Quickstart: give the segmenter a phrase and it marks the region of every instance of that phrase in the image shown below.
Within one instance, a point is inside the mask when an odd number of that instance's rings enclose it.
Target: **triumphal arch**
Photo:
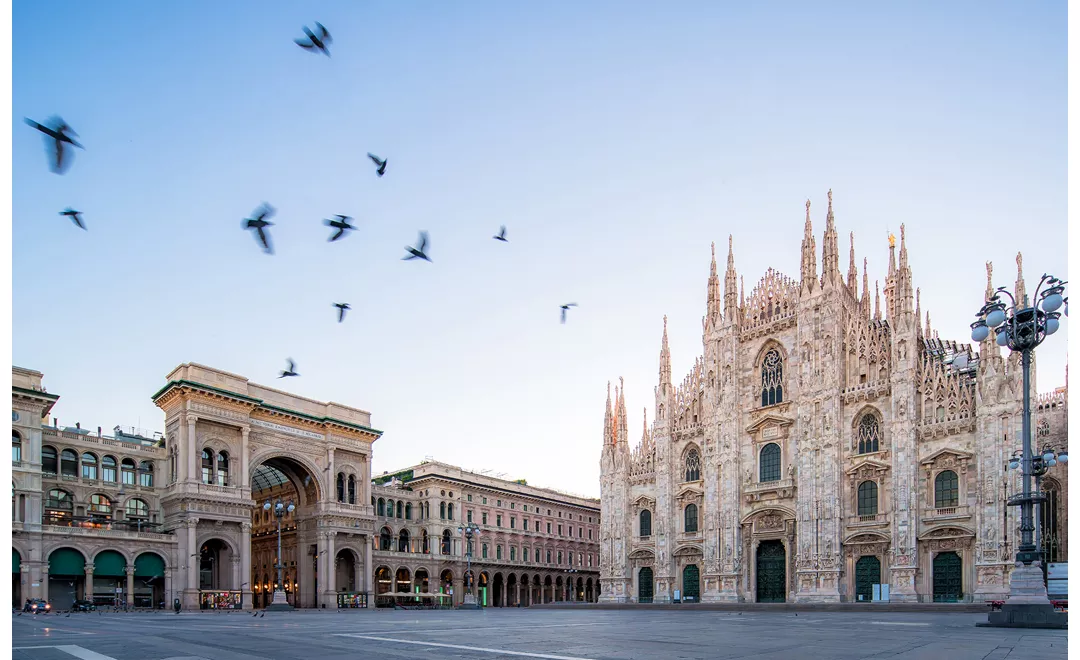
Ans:
[[[176,534],[178,545],[173,594],[187,608],[248,608],[265,605],[275,589],[284,588],[291,606],[337,608],[340,589],[370,592],[374,516],[370,493],[372,444],[382,433],[370,427],[370,413],[334,402],[323,403],[250,382],[244,377],[194,363],[181,364],[168,375],[166,385],[151,398],[166,413],[166,469],[163,501],[164,527]],[[277,565],[278,519],[262,505],[280,499],[296,507],[281,520],[283,578],[279,584]],[[339,584],[340,574],[354,581],[362,575],[363,584]]]

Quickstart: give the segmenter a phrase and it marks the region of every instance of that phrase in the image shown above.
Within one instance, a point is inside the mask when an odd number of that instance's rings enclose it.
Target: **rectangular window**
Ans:
[[[487,525],[488,523],[488,515],[486,512],[482,512],[482,524]]]
[[[472,523],[473,519],[473,510],[468,510],[467,513],[467,521],[468,523]]]
[[[579,538],[583,538],[583,528],[579,527],[578,530],[579,534]]]
[[[83,464],[83,479],[97,479],[97,469],[96,465],[92,464]]]
[[[102,467],[102,477],[104,481],[109,482],[116,482],[117,475],[115,467]]]
[[[502,547],[503,546],[500,545],[496,546],[496,559],[501,561],[502,557]]]
[[[467,494],[467,501],[471,502],[473,501],[473,497],[472,494]]]
[[[482,557],[487,559],[488,555],[488,546],[486,543],[482,545]]]
[[[563,525],[559,524],[557,527],[558,529],[558,534],[559,536],[563,536]]]
[[[539,520],[535,522],[535,532],[538,533],[542,530],[540,530],[541,523]]]
[[[510,551],[510,561],[513,562],[516,560],[516,549],[514,546],[510,546],[509,553]]]
[[[135,472],[131,470],[122,470],[122,478],[123,484],[128,485],[135,485]]]
[[[523,518],[523,530],[528,531],[529,529],[529,521],[527,518]]]
[[[496,518],[497,522],[496,523],[497,527],[502,527],[502,516],[498,514]]]
[[[540,563],[541,559],[541,551],[538,547],[535,550],[535,560],[534,558],[535,563]]]
[[[549,522],[546,524],[547,534],[551,534],[552,530],[552,523]]]
[[[546,563],[550,564],[551,562],[551,551],[547,549],[546,554]]]
[[[500,499],[498,500],[497,501],[497,507],[502,507],[502,500]]]
[[[510,521],[510,528],[512,529],[516,529],[516,517],[511,516]]]
[[[510,504],[510,509],[513,510],[515,509],[515,504],[516,503],[512,502]]]
[[[487,498],[485,497],[482,498],[482,502],[485,506],[487,503]]]
[[[557,556],[557,563],[560,565],[563,559],[563,555],[562,551],[558,551]]]
[[[589,529],[588,534],[589,541],[590,540],[592,540],[592,529]]]

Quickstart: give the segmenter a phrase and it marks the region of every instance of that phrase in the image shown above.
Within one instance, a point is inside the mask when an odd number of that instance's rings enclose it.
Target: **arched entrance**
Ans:
[[[509,607],[514,607],[519,604],[518,591],[518,580],[516,574],[511,573],[507,576],[506,583],[506,601],[505,605]]]
[[[504,581],[501,573],[496,573],[493,578],[492,583],[492,597],[491,602],[494,607],[505,607],[504,596]]]
[[[352,550],[346,549],[342,549],[337,554],[335,560],[336,591],[340,593],[352,593],[358,591],[358,585],[356,573],[356,558]]]
[[[75,600],[85,597],[87,593],[85,586],[85,575],[86,561],[84,556],[77,550],[70,548],[60,548],[53,551],[49,556],[49,570],[48,599],[54,610],[69,609]]]
[[[878,557],[868,555],[862,557],[856,562],[855,569],[855,587],[856,601],[871,601],[873,593],[872,585],[881,583],[881,564]]]
[[[240,582],[256,583],[265,575],[269,575],[270,589],[262,589],[261,606],[270,606],[275,590],[282,589],[289,605],[296,607],[316,607],[319,588],[320,564],[330,565],[330,560],[347,571],[352,560],[338,562],[339,554],[323,563],[318,547],[314,514],[320,495],[317,482],[305,467],[295,460],[278,456],[262,460],[251,472],[251,497],[256,504],[252,511],[250,557],[251,573]],[[278,586],[279,538],[280,523],[280,554],[282,585]],[[239,589],[241,585],[228,585],[232,589]],[[356,583],[355,568],[351,579]],[[277,503],[282,503],[279,517]],[[294,506],[292,511],[287,510],[290,503]]]
[[[756,564],[756,582],[757,602],[786,602],[786,561],[784,544],[779,540],[766,540],[759,543],[757,551]]]
[[[113,550],[105,550],[100,552],[95,556],[94,561],[92,600],[97,607],[124,607],[127,599],[126,560],[123,555]]]
[[[683,602],[698,602],[700,599],[700,572],[697,564],[690,564],[684,567],[682,574],[683,589],[682,598]]]
[[[654,579],[652,567],[644,567],[639,570],[638,577],[638,603],[652,603],[654,595]]]
[[[553,584],[552,579],[550,575],[545,576],[543,586],[543,602],[545,603],[552,602],[553,598]]]
[[[543,603],[543,597],[542,592],[541,579],[539,575],[534,575],[532,579],[531,590],[531,604],[538,604]]]
[[[165,594],[165,563],[161,556],[152,552],[144,552],[137,556],[134,563],[134,607],[164,608]]]
[[[961,600],[963,594],[962,585],[962,559],[955,551],[939,552],[933,559],[933,602],[957,602]]]
[[[23,603],[21,589],[21,556],[17,549],[13,549],[13,573],[12,596],[12,603],[14,608],[21,608]]]
[[[421,568],[415,571],[413,583],[414,587],[414,592],[425,593],[431,593],[428,570]]]
[[[396,587],[395,591],[398,593],[409,593],[411,590],[411,573],[409,569],[405,567],[401,567],[397,569],[395,576]]]
[[[442,571],[440,575],[440,580],[439,593],[448,594],[453,594],[453,575],[451,571],[447,569]]]
[[[477,596],[477,602],[482,606],[490,606],[490,583],[488,574],[486,571],[480,573],[476,584],[477,588],[476,594]]]

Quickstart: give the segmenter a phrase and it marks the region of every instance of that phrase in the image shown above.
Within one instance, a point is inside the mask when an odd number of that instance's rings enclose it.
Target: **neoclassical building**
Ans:
[[[673,382],[665,316],[653,423],[645,426],[639,445],[630,447],[624,390],[608,393],[601,460],[601,602],[666,602],[674,599],[719,602],[825,602],[871,600],[884,583],[891,601],[966,601],[1004,598],[1019,534],[1019,511],[1004,502],[1021,489],[1018,472],[1005,469],[1011,453],[1020,448],[1022,394],[1019,356],[1004,354],[990,339],[977,347],[940,338],[922,314],[901,226],[899,251],[890,235],[883,304],[879,286],[871,293],[864,259],[860,293],[853,234],[846,278],[842,273],[830,191],[819,271],[808,200],[798,280],[769,269],[747,297],[737,272],[730,236],[722,287],[713,250],[702,336],[703,352],[681,384]],[[1067,472],[1059,463],[1040,482],[1049,499],[1039,517],[1039,539],[1049,561],[1067,561]],[[1067,445],[1067,389],[1034,396],[1034,443],[1064,449]],[[1018,254],[1014,295],[1024,297],[1025,284]],[[993,291],[991,264],[986,263],[988,297]]]
[[[372,445],[382,434],[371,427],[371,413],[340,404],[315,401],[250,382],[246,378],[197,364],[182,364],[152,398],[164,413],[164,434],[116,428],[109,436],[49,419],[59,396],[45,390],[42,373],[17,367],[12,370],[13,433],[13,606],[29,598],[46,598],[62,611],[81,598],[102,606],[169,607],[177,598],[185,609],[260,608],[269,604],[277,586],[278,518],[263,505],[279,501],[295,505],[281,517],[282,589],[293,607],[356,607],[374,603],[376,594],[409,592],[431,594],[450,605],[462,602],[467,561],[459,524],[472,521],[483,529],[474,542],[473,571],[484,605],[526,605],[543,601],[595,599],[598,582],[599,502],[475,473],[432,461],[374,480],[371,474]]]
[[[374,591],[376,602],[387,601],[393,594],[428,593],[453,594],[453,604],[462,602],[466,575],[471,563],[474,592],[482,606],[511,607],[558,601],[595,602],[599,592],[599,501],[475,472],[429,459],[415,466],[376,478],[372,500],[377,520],[374,560]],[[467,538],[459,530],[467,526],[481,529],[472,539],[471,562],[466,562]]]

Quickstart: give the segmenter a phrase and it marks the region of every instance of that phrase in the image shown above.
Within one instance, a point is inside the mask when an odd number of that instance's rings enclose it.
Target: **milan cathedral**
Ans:
[[[730,237],[722,290],[714,244],[702,338],[703,352],[680,385],[673,382],[665,316],[653,423],[645,425],[639,445],[630,448],[624,387],[608,391],[601,461],[601,602],[828,602],[851,601],[950,602],[1004,599],[1019,535],[1019,511],[1004,502],[1020,489],[1018,471],[1004,468],[1012,452],[1020,448],[1022,396],[1019,355],[1003,354],[991,337],[977,347],[939,338],[922,312],[901,225],[899,244],[889,235],[888,271],[883,290],[869,288],[865,258],[860,285],[853,234],[846,279],[842,273],[830,190],[819,273],[808,200],[798,280],[769,269],[747,297],[738,274]],[[1040,480],[1049,499],[1039,513],[1037,539],[1048,561],[1066,561],[1066,466],[1058,464]],[[1065,387],[1033,397],[1033,446],[1067,448],[1067,395]],[[1019,254],[1014,292],[1019,300],[1026,292]],[[986,263],[987,296],[992,295],[991,264]]]

